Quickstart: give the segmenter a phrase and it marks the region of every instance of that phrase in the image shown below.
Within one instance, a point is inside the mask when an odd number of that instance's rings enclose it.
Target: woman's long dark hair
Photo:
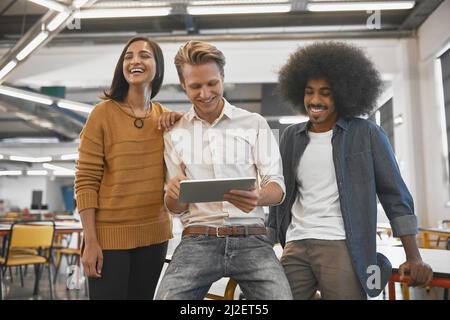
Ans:
[[[110,89],[104,92],[104,96],[100,97],[103,99],[112,99],[118,101],[123,102],[128,93],[129,85],[123,74],[123,63],[125,54],[128,48],[133,42],[140,41],[144,41],[148,43],[152,50],[155,58],[156,68],[155,76],[151,85],[151,99],[156,96],[160,89],[163,81],[164,73],[164,59],[162,51],[159,45],[154,41],[142,36],[137,36],[129,40],[125,46],[116,65],[112,82]]]

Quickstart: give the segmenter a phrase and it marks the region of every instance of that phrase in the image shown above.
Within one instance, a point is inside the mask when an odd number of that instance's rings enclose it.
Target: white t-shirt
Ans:
[[[296,199],[291,210],[292,214],[292,220],[287,232],[287,241],[306,239],[341,240],[346,238],[342,215],[340,208],[340,203],[333,159],[331,139],[334,131],[330,131],[322,133],[308,132],[310,141],[305,150],[297,169],[297,183],[298,185]]]

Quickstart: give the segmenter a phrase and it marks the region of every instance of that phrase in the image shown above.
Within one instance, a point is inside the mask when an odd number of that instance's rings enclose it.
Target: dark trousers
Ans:
[[[167,251],[168,241],[159,244],[127,250],[103,250],[103,266],[101,278],[89,278],[89,296],[91,300],[106,300],[119,299],[124,300],[128,299],[133,300],[152,300],[166,256]]]

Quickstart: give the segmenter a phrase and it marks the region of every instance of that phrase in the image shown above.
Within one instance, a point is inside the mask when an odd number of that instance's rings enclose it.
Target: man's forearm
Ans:
[[[178,214],[188,209],[188,204],[182,204],[178,202],[178,200],[172,198],[165,195],[165,202],[168,209],[173,213]]]
[[[270,182],[267,184],[260,190],[259,195],[258,206],[266,206],[275,205],[279,203],[283,198],[284,193],[280,185],[275,182]]]
[[[401,240],[403,245],[407,261],[409,261],[422,260],[417,246],[416,240],[416,236],[414,235],[407,235],[399,237]]]

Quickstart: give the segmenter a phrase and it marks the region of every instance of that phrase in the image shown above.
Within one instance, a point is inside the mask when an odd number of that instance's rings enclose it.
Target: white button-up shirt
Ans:
[[[166,181],[180,174],[183,170],[189,180],[218,179],[248,177],[256,177],[259,186],[263,187],[270,182],[278,183],[285,194],[285,188],[279,147],[267,122],[262,116],[231,105],[224,98],[224,105],[221,115],[211,124],[197,116],[193,106],[175,125],[173,129],[164,134],[165,150],[164,154],[167,170]],[[245,213],[230,203],[224,202],[190,203],[187,210],[179,214],[184,227],[191,225],[206,225],[210,226],[233,225],[248,225],[253,224],[264,225],[264,214],[263,207],[257,207],[249,213]]]

